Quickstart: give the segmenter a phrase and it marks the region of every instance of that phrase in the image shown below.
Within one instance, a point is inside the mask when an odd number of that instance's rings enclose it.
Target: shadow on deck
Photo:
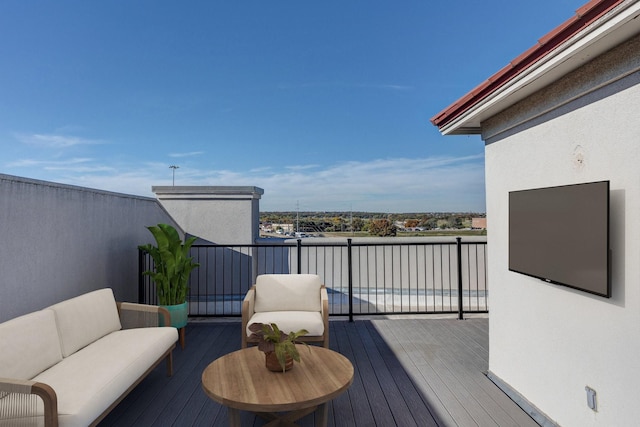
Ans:
[[[488,368],[488,318],[479,318],[466,320],[406,318],[400,319],[357,320],[352,323],[340,320],[331,320],[331,348],[343,354],[352,361],[355,369],[354,382],[348,391],[329,404],[329,426],[538,426],[535,422],[483,375]],[[201,387],[201,375],[206,366],[216,358],[240,348],[240,322],[193,322],[188,325],[185,350],[177,348],[174,353],[174,376],[167,378],[164,363],[154,371],[102,421],[101,426],[228,426],[227,409],[207,398]],[[242,412],[242,426],[262,426],[265,421],[249,413]],[[314,417],[312,413],[299,421],[300,426],[314,426]]]

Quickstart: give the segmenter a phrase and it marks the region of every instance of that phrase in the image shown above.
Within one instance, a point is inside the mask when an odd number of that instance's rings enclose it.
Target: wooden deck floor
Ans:
[[[351,360],[355,368],[355,379],[350,389],[329,404],[329,426],[336,426],[538,426],[535,422],[482,374],[488,369],[488,319],[404,319],[357,320],[352,323],[340,320],[331,320],[331,348],[343,354]],[[227,409],[207,398],[201,388],[200,380],[202,371],[215,358],[240,348],[240,322],[188,324],[185,350],[176,349],[174,355],[174,376],[167,379],[164,365],[158,366],[99,426],[228,426]],[[264,422],[253,414],[242,412],[242,426],[262,426]],[[314,426],[314,417],[312,413],[300,421],[301,426]]]

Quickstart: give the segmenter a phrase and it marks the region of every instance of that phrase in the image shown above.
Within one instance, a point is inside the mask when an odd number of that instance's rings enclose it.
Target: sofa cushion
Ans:
[[[62,360],[62,354],[54,314],[51,310],[41,310],[13,319],[0,324],[0,342],[2,346],[0,353],[0,377],[28,380]]]
[[[301,329],[306,329],[308,332],[307,336],[321,336],[324,332],[324,325],[322,316],[320,312],[300,311],[272,311],[268,312],[255,313],[249,321],[245,332],[250,336],[252,332],[249,330],[248,326],[254,323],[260,323],[267,324],[276,323],[279,329],[283,332],[287,334],[291,332],[296,332]]]
[[[95,291],[67,300],[49,307],[55,314],[61,345],[63,357],[67,357],[89,344],[111,332],[121,329],[121,325],[114,296],[112,290],[107,288]]]
[[[320,276],[309,274],[268,274],[266,275],[259,275],[256,280],[255,312],[284,311],[294,310],[297,311],[321,311],[320,291],[321,285]]]
[[[43,382],[53,387],[57,394],[60,426],[88,426],[101,414],[159,359],[174,345],[178,338],[177,329],[170,327],[144,328],[121,330],[109,334],[70,356],[48,370],[35,377],[35,381]],[[161,375],[166,375],[164,369]]]

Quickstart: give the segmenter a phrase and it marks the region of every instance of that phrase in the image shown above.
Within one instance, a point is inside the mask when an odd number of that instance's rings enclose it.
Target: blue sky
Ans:
[[[151,185],[172,185],[172,165],[180,166],[175,172],[175,185],[251,185],[265,189],[260,205],[262,211],[287,210],[367,211],[388,212],[485,211],[484,146],[479,136],[441,136],[429,119],[535,44],[536,40],[572,16],[587,0],[540,0],[533,2],[502,0],[434,2],[425,0],[223,1],[8,1],[0,2],[0,173],[152,197]]]

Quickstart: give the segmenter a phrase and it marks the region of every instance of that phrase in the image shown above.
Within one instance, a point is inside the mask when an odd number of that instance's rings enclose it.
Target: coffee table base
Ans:
[[[317,426],[326,427],[327,423],[328,409],[327,402],[320,405],[289,412],[285,413],[270,413],[262,412],[255,414],[266,420],[271,421],[264,427],[287,426],[293,427],[298,425],[294,421],[296,421],[317,410]],[[232,427],[241,427],[240,414],[240,410],[235,408],[228,407],[228,411],[229,425]]]

